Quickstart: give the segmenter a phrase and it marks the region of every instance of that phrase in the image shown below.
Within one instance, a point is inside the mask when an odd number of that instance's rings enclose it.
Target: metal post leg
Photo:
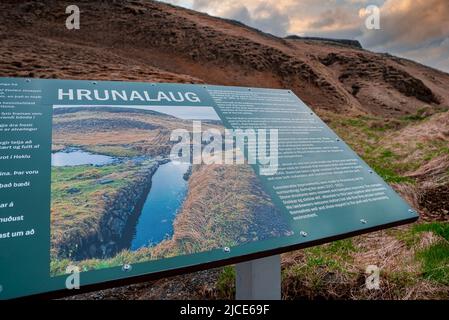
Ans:
[[[281,272],[280,255],[276,255],[265,258],[250,261],[242,263],[236,265],[236,300],[281,300]]]

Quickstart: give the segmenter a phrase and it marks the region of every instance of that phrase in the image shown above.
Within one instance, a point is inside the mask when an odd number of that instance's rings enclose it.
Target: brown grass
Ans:
[[[299,251],[283,255],[283,299],[374,299],[391,300],[436,299],[449,298],[449,287],[421,278],[421,264],[414,259],[415,251],[420,249],[427,248],[439,241],[438,237],[431,233],[421,233],[419,242],[414,247],[409,247],[402,241],[393,236],[390,231],[381,231],[376,233],[360,236],[353,239],[355,250],[345,259],[334,258],[339,262],[339,268],[331,268],[327,265],[308,267],[311,256]],[[365,283],[366,275],[365,270],[368,265],[377,265],[380,269],[380,290],[367,290]],[[405,230],[409,227],[401,227],[396,231]]]
[[[257,226],[258,215],[257,208],[264,207],[265,210],[273,210],[272,221],[281,220],[280,216],[276,216],[274,206],[261,188],[252,169],[246,165],[195,165],[189,181],[189,191],[181,211],[177,216],[174,223],[174,234],[172,239],[163,242],[154,249],[154,255],[164,257],[167,251],[189,253],[204,251],[235,245],[239,243],[256,240],[260,237],[266,237],[267,233],[263,225]],[[285,230],[280,226],[274,223],[272,231],[274,236]],[[256,232],[256,227],[261,229]]]

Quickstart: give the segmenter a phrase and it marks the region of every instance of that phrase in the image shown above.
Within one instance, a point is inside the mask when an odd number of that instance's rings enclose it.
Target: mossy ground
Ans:
[[[424,164],[442,155],[449,155],[449,146],[447,141],[437,139],[426,141],[410,141],[407,143],[394,142],[395,135],[399,130],[419,124],[429,120],[431,116],[422,110],[418,110],[417,114],[395,119],[386,119],[381,117],[369,116],[360,116],[353,118],[349,118],[333,114],[329,123],[330,127],[336,131],[373,169],[389,183],[401,183],[405,182],[412,183],[415,181],[407,175]],[[437,115],[448,111],[444,108],[435,114]]]

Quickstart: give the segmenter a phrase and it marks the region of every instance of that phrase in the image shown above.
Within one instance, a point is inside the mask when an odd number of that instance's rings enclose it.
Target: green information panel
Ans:
[[[165,84],[0,78],[0,300],[53,292],[72,293],[67,287],[76,284],[73,275],[79,275],[81,288],[94,288],[98,285],[116,285],[253,259],[301,248],[416,220],[418,215],[292,92],[284,90],[179,84]]]

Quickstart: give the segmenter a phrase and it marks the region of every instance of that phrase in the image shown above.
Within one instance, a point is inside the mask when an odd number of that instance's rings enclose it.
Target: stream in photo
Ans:
[[[143,207],[135,228],[130,248],[133,251],[145,246],[157,244],[166,238],[172,236],[173,232],[173,222],[182,205],[187,193],[188,183],[184,178],[184,174],[188,171],[190,164],[186,163],[173,162],[169,162],[160,166],[153,176],[151,189],[145,200]]]

